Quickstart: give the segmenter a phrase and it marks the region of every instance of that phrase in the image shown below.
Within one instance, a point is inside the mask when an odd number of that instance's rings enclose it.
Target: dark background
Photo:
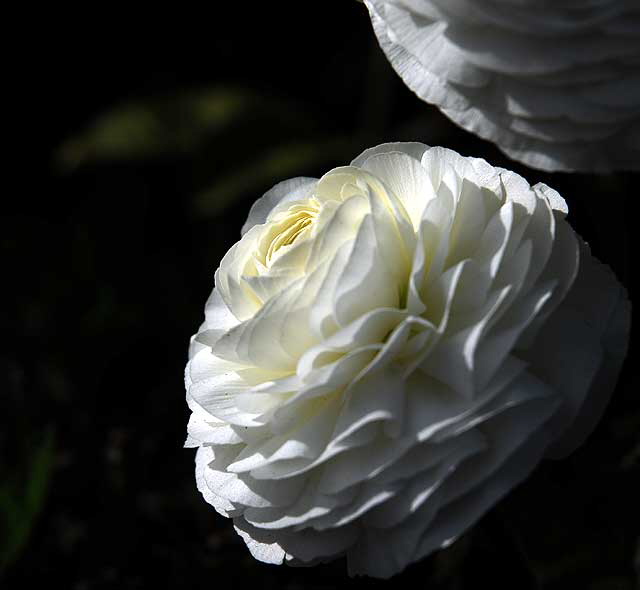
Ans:
[[[564,461],[547,462],[452,547],[416,564],[389,582],[346,578],[344,562],[308,569],[268,566],[253,560],[229,522],[207,505],[195,488],[192,450],[183,449],[188,412],[184,399],[183,373],[189,336],[198,328],[220,258],[235,241],[251,203],[276,182],[297,175],[316,176],[349,161],[367,147],[391,140],[417,140],[454,149],[519,172],[532,183],[543,181],[560,191],[569,204],[571,223],[630,290],[632,210],[640,175],[627,173],[605,176],[546,174],[511,162],[492,145],[462,131],[404,87],[379,50],[363,5],[343,1],[322,3],[285,2],[262,8],[248,3],[207,13],[172,7],[172,14],[88,13],[39,13],[37,21],[17,25],[17,40],[9,53],[10,90],[5,93],[5,182],[0,236],[3,264],[6,327],[0,357],[0,559],[2,588],[21,588],[26,582],[53,584],[69,589],[173,587],[207,588],[224,582],[285,589],[407,585],[452,590],[490,585],[495,588],[568,588],[625,590],[637,587],[640,566],[639,541],[640,403],[628,360],[606,415],[585,446]]]

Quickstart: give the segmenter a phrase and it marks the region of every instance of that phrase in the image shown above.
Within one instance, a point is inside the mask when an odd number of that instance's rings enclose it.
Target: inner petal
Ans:
[[[310,232],[312,226],[319,212],[319,204],[311,199],[308,203],[295,205],[275,217],[273,221],[273,225],[267,236],[268,244],[264,258],[264,263],[267,267],[271,267],[277,258],[284,253],[289,246]]]

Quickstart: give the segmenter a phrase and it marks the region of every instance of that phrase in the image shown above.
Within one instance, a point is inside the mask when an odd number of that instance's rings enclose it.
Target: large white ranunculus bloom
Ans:
[[[346,555],[350,573],[387,577],[457,537],[534,468],[545,453],[564,454],[588,434],[612,388],[625,350],[629,308],[624,292],[610,271],[596,262],[565,220],[566,206],[561,196],[545,185],[530,186],[521,176],[445,149],[408,143],[383,145],[364,152],[349,166],[333,169],[320,179],[298,178],[278,184],[253,205],[240,240],[226,253],[215,276],[215,287],[205,307],[205,320],[192,340],[186,374],[187,400],[192,411],[186,446],[197,447],[196,474],[198,489],[220,514],[230,517],[254,556],[265,562],[313,563]]]
[[[629,0],[364,0],[381,46],[397,73],[420,98],[439,107],[443,113],[463,128],[495,143],[509,156],[530,166],[546,170],[604,172],[616,169],[640,169],[640,1]]]

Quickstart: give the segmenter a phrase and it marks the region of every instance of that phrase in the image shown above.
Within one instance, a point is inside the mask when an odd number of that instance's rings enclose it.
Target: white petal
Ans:
[[[435,197],[435,192],[426,171],[417,159],[405,154],[404,153],[380,153],[369,156],[362,164],[362,168],[371,173],[382,181],[402,203],[409,215],[414,227],[418,226],[423,211],[427,203]]]
[[[394,152],[404,153],[420,161],[424,153],[429,147],[421,143],[413,142],[397,142],[395,143],[385,143],[366,150],[351,162],[351,166],[362,167],[365,161],[370,157],[379,154]]]
[[[234,527],[236,531],[242,538],[245,542],[252,556],[262,562],[272,564],[282,564],[286,557],[286,553],[277,543],[274,536],[265,531],[260,531],[259,537],[260,541],[253,538],[247,529],[255,534],[255,529],[244,523],[240,524],[242,520],[238,519],[235,523]]]

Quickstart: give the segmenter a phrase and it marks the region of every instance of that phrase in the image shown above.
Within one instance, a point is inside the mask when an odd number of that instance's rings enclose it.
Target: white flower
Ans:
[[[589,432],[612,388],[625,350],[629,308],[623,290],[608,269],[595,262],[565,220],[566,204],[556,192],[542,184],[531,187],[521,176],[445,149],[408,143],[383,145],[364,152],[350,166],[334,169],[320,179],[298,178],[280,183],[253,205],[241,239],[223,258],[205,311],[206,319],[192,341],[186,373],[187,400],[192,411],[186,446],[197,447],[196,474],[198,489],[219,513],[229,517],[255,557],[266,562],[316,563],[346,554],[350,573],[386,577],[455,539],[532,470],[546,452],[565,453]],[[587,399],[593,410],[580,412]]]
[[[635,0],[448,0],[363,0],[368,8],[377,38],[389,61],[408,87],[425,101],[434,104],[453,121],[467,130],[493,142],[509,156],[530,166],[546,170],[609,171],[613,169],[640,169],[640,3]]]

